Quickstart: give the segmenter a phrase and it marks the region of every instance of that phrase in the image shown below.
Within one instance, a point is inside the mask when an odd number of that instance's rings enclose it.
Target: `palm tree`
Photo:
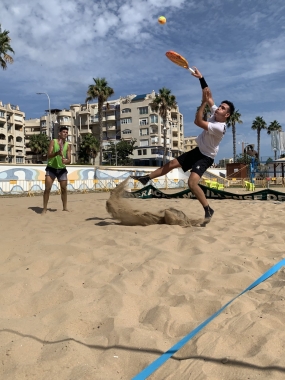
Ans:
[[[99,149],[99,143],[97,139],[90,133],[83,135],[80,145],[79,150],[79,159],[84,163],[88,163],[90,162],[90,158],[92,158],[93,162],[93,166],[95,163],[95,158],[97,157]]]
[[[243,123],[241,119],[241,115],[238,109],[228,118],[227,122],[227,126],[228,128],[232,128],[233,142],[233,158],[234,164],[236,161],[236,123],[241,124]]]
[[[114,90],[110,87],[109,87],[107,82],[105,78],[93,78],[95,84],[89,85],[89,87],[87,93],[87,97],[85,101],[85,102],[89,101],[93,99],[98,99],[98,109],[99,129],[99,133],[100,155],[99,159],[100,163],[102,166],[103,154],[103,106],[104,102],[106,102],[108,98],[114,94]]]
[[[271,135],[271,132],[274,135],[276,131],[276,134],[282,130],[282,126],[280,125],[278,121],[274,120],[275,121],[271,122],[267,129],[267,134],[270,135]],[[274,146],[274,150],[275,160],[277,159],[277,147],[275,148]]]
[[[151,106],[152,110],[159,113],[159,114],[163,120],[164,140],[164,147],[163,164],[167,163],[166,162],[166,154],[167,150],[166,143],[166,133],[167,117],[168,111],[169,111],[174,108],[177,107],[177,104],[175,96],[171,94],[171,90],[168,89],[164,87],[160,89],[159,90],[159,94],[156,94],[155,99],[152,101]]]
[[[11,40],[9,36],[9,31],[5,30],[2,33],[1,27],[1,23],[0,26],[0,63],[3,70],[7,69],[7,63],[13,64],[13,58],[6,52],[10,52],[14,53],[14,51],[10,45],[10,42]]]
[[[50,140],[47,135],[43,134],[39,134],[35,135],[32,135],[30,138],[28,145],[33,153],[35,153],[37,157],[37,161],[39,161],[39,155],[47,155]]]
[[[251,128],[252,130],[256,130],[257,132],[257,149],[259,160],[260,158],[260,134],[262,129],[267,129],[267,125],[265,121],[264,122],[263,117],[257,116],[253,122]]]

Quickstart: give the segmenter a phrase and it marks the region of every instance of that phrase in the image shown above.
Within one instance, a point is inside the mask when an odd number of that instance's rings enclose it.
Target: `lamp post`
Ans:
[[[115,142],[113,142],[113,143],[115,147],[115,166],[117,166],[117,149],[116,147],[117,143],[118,143],[116,138],[117,136],[121,131],[118,131],[115,135]],[[111,138],[108,138],[106,135],[107,140],[111,140]]]
[[[48,134],[51,140],[52,140],[52,135],[51,118],[51,114],[50,103],[50,99],[49,95],[45,92],[38,92],[35,94],[42,95],[40,94],[45,94],[47,96],[48,100],[48,105],[49,115],[48,130]]]
[[[116,147],[117,143],[117,139],[116,139],[115,146],[115,159],[116,159],[115,164],[117,167],[117,148]],[[118,134],[122,132],[120,131],[118,131],[115,135],[115,137],[117,137]]]
[[[164,148],[163,161],[163,165],[165,165],[166,161],[166,153],[167,155],[166,146],[166,133],[167,129],[165,125],[163,128],[163,130],[164,134],[163,132],[164,140]]]

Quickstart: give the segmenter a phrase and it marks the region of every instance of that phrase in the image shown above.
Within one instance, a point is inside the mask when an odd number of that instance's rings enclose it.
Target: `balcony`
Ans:
[[[84,125],[82,126],[81,127],[80,133],[83,134],[92,133],[92,129],[90,128],[87,127],[89,126]]]
[[[0,155],[3,156],[7,156],[7,150],[0,150]]]
[[[15,125],[21,125],[22,126],[24,121],[23,120],[22,118],[21,120],[19,119],[14,118],[14,121]]]
[[[62,125],[70,125],[72,120],[71,119],[67,120],[60,119],[59,124]]]
[[[80,115],[90,115],[91,112],[89,111],[91,110],[83,109],[77,113]]]
[[[107,118],[107,121],[115,121],[116,119],[116,115],[114,114],[112,115],[107,115],[107,117],[103,117],[103,120],[106,120]]]
[[[37,135],[40,134],[40,130],[34,131],[26,131],[26,129],[24,133],[26,138],[33,135]]]

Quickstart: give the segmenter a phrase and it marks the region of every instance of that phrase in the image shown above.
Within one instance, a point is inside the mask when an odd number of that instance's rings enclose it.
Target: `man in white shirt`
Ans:
[[[217,107],[214,103],[211,92],[204,78],[197,68],[194,67],[195,71],[192,75],[199,79],[202,90],[202,103],[197,112],[194,122],[197,126],[204,130],[196,139],[198,147],[177,157],[148,175],[144,176],[130,176],[139,181],[144,185],[150,180],[160,176],[165,175],[170,171],[175,168],[181,167],[184,172],[191,170],[191,173],[188,182],[189,187],[199,201],[202,205],[205,211],[205,220],[209,221],[215,211],[210,208],[209,204],[202,189],[200,188],[199,183],[200,179],[204,173],[213,163],[219,149],[219,145],[225,133],[227,119],[233,114],[235,109],[232,102],[225,100]],[[203,114],[207,103],[211,108],[211,116],[208,121],[203,120]]]

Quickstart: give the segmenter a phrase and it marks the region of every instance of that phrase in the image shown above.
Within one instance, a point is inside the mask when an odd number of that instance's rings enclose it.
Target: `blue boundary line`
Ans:
[[[276,264],[267,271],[260,277],[239,294],[236,296],[217,311],[214,314],[199,325],[172,347],[138,374],[131,380],[144,380],[148,377],[154,372],[172,356],[179,350],[192,338],[206,326],[224,310],[228,306],[235,300],[242,295],[248,291],[252,289],[267,279],[277,272],[281,267],[285,265],[285,259],[283,259]]]

